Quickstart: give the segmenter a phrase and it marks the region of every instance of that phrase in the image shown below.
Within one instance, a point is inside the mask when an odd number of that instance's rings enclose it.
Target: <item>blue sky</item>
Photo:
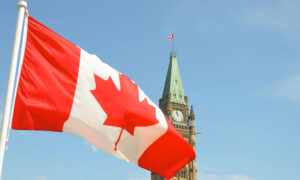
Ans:
[[[296,0],[169,0],[162,1],[158,0],[105,1],[95,0],[78,1],[60,0],[44,1],[28,0],[28,7],[30,15],[50,28],[90,53],[95,54],[116,69],[133,79],[157,105],[162,93],[168,64],[171,45],[166,38],[175,31],[175,48],[178,53],[178,59],[185,92],[189,97],[189,103],[194,105],[196,116],[196,130],[204,133],[197,136],[197,151],[198,179],[209,180],[300,180],[299,170],[300,164],[300,50],[300,2]],[[10,142],[5,157],[3,173],[3,180],[83,180],[106,179],[144,180],[150,178],[149,172],[133,165],[119,160],[104,152],[95,149],[81,138],[70,134],[47,132],[16,131],[12,130],[10,134]],[[17,14],[17,1],[5,0],[1,3],[0,20],[0,114],[3,108]]]

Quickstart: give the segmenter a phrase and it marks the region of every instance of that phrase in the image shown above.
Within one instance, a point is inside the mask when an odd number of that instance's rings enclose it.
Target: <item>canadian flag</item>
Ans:
[[[12,128],[18,130],[38,130],[64,132],[79,135],[95,146],[123,160],[131,162],[143,168],[147,169],[168,179],[174,176],[182,167],[195,158],[195,152],[189,144],[176,130],[170,123],[159,108],[155,105],[133,81],[103,62],[96,55],[91,55],[49,29],[32,18],[28,18],[24,56],[21,60],[22,64],[18,81],[12,121]]]
[[[168,37],[168,41],[171,41],[169,40],[174,39],[174,34],[173,34],[169,36]]]

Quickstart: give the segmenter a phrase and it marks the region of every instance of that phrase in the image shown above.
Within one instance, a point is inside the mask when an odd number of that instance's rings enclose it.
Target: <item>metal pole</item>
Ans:
[[[27,8],[27,3],[24,1],[19,1],[18,4],[18,14],[16,28],[12,53],[10,69],[7,88],[6,96],[4,106],[2,121],[1,133],[0,138],[0,179],[2,178],[1,177],[3,165],[4,154],[7,140],[7,137],[10,113],[11,109],[13,92],[14,84],[16,73],[17,62],[19,54],[19,51],[21,39],[22,29],[24,18],[25,13]]]
[[[174,33],[173,31],[172,36],[173,36],[172,43],[172,52],[174,52],[174,42],[175,44],[174,40],[175,42]]]

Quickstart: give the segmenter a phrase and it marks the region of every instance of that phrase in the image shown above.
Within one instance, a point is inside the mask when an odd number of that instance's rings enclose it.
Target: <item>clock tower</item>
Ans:
[[[170,54],[170,60],[162,97],[159,101],[159,106],[166,116],[170,121],[173,125],[180,133],[191,145],[196,152],[195,145],[195,119],[193,107],[192,105],[189,112],[188,98],[185,94],[179,70],[176,53],[172,51]],[[179,171],[171,180],[197,180],[196,158],[188,164]],[[151,180],[164,180],[164,178],[154,173],[151,173]],[[176,151],[176,149],[172,149],[171,151]],[[181,147],[177,147],[178,149]]]

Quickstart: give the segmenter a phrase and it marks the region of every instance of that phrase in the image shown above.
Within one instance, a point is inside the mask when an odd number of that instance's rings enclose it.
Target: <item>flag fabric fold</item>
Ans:
[[[33,130],[52,131],[70,133],[78,135],[97,147],[123,160],[131,162],[143,168],[147,169],[168,179],[172,177],[190,161],[195,158],[195,152],[189,144],[176,130],[162,112],[145,94],[134,82],[127,77],[103,62],[98,57],[87,52],[57,34],[31,17],[28,20],[27,36],[22,67],[18,81],[12,121],[12,128],[18,130]]]

